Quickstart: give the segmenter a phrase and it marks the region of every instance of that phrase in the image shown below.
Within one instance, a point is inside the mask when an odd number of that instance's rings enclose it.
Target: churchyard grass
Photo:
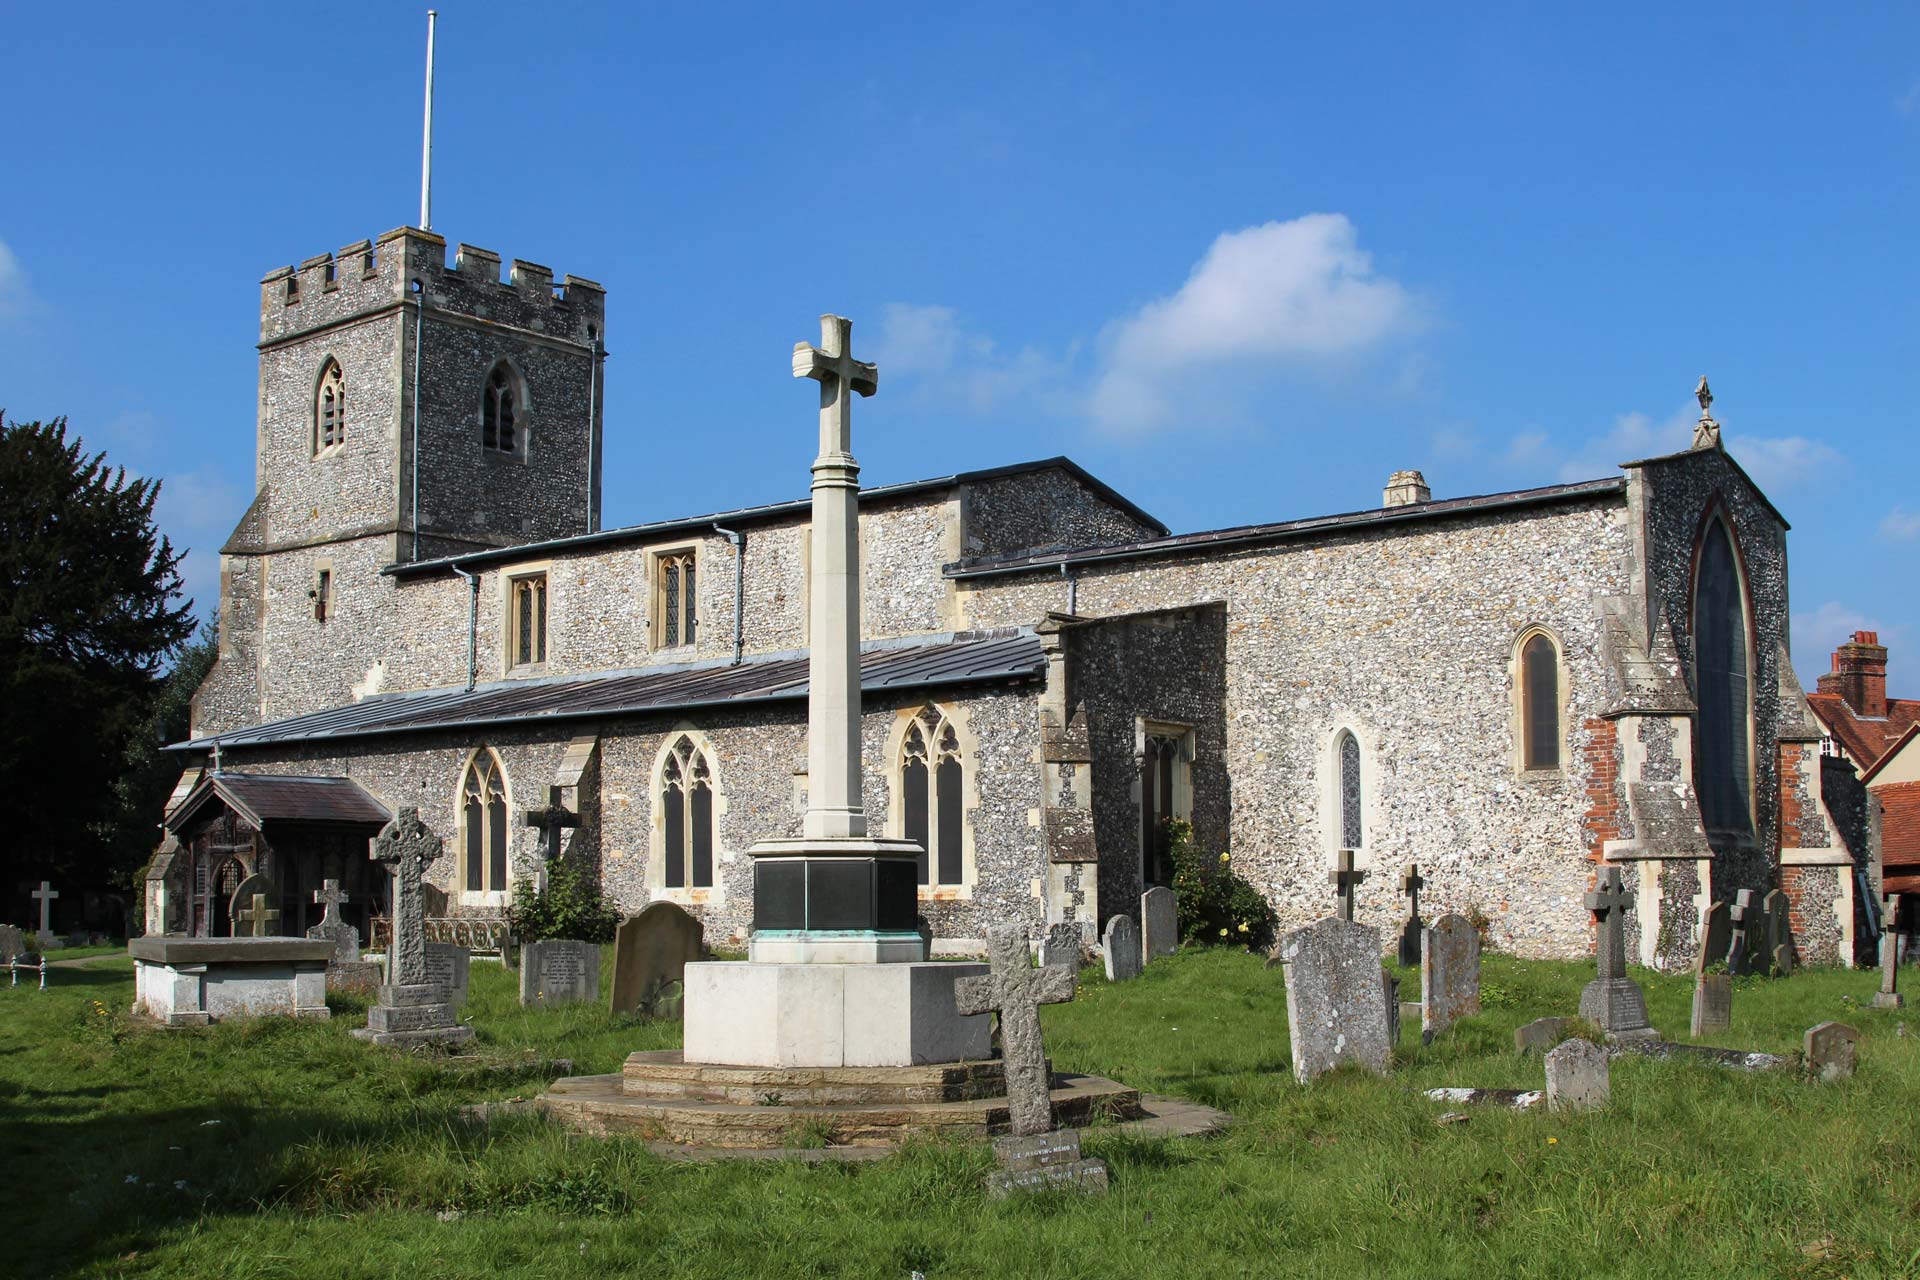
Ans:
[[[1737,979],[1732,1029],[1710,1042],[1790,1054],[1808,1026],[1835,1017],[1863,1031],[1858,1076],[1836,1085],[1630,1057],[1614,1061],[1611,1109],[1581,1117],[1487,1109],[1447,1126],[1418,1090],[1441,1085],[1540,1087],[1542,1063],[1511,1051],[1512,1028],[1539,1015],[1572,1012],[1592,965],[1484,959],[1484,1011],[1425,1048],[1409,1034],[1386,1079],[1344,1069],[1305,1089],[1291,1078],[1281,975],[1248,954],[1185,951],[1121,985],[1084,970],[1080,998],[1043,1011],[1054,1063],[1205,1101],[1239,1117],[1229,1134],[1209,1139],[1147,1140],[1096,1128],[1084,1146],[1112,1167],[1108,1197],[988,1200],[981,1186],[993,1160],[985,1145],[919,1145],[881,1163],[670,1162],[634,1142],[575,1137],[527,1114],[473,1123],[460,1106],[536,1093],[545,1077],[519,1064],[533,1058],[571,1057],[578,1072],[612,1072],[627,1051],[676,1044],[677,1025],[630,1022],[589,1006],[522,1010],[510,973],[476,960],[465,1017],[480,1031],[472,1050],[489,1069],[450,1069],[350,1040],[365,1004],[341,1000],[330,1024],[268,1020],[174,1033],[129,1027],[130,963],[113,959],[62,972],[47,992],[0,992],[0,1275],[423,1276],[925,1276],[1656,1275],[1920,1276],[1920,1038],[1895,1032],[1909,1012],[1868,1009],[1873,972],[1804,971],[1787,980]],[[1684,1039],[1692,979],[1638,972],[1657,1028]]]

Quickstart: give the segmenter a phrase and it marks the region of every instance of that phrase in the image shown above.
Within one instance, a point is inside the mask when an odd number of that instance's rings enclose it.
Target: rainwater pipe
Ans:
[[[449,567],[468,582],[470,597],[470,612],[468,646],[468,674],[465,692],[472,692],[477,682],[477,613],[480,585],[480,577],[455,563]]]
[[[743,534],[714,523],[711,527],[715,532],[728,539],[734,550],[735,572],[733,602],[733,634],[734,652],[731,665],[740,665],[743,659],[744,638],[743,633],[744,547],[745,540]]]
[[[424,285],[417,276],[409,283],[416,301],[416,315],[411,404],[411,463],[412,551],[410,559],[417,561],[420,557],[419,490],[420,427],[419,406],[421,374],[421,343],[424,318]]]
[[[597,432],[596,416],[598,411],[597,395],[601,368],[606,354],[602,346],[597,326],[590,325],[588,329],[592,350],[589,381],[588,446],[588,490],[587,533],[597,532],[600,526],[598,472],[596,464]]]
[[[1077,614],[1077,576],[1071,572],[1068,563],[1063,559],[1059,565],[1062,578],[1066,581],[1068,589],[1066,611],[1069,616]]]

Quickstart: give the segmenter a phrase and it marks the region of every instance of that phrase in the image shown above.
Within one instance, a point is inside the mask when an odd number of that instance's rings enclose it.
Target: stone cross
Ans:
[[[1730,973],[1742,974],[1750,971],[1750,964],[1747,954],[1747,943],[1754,915],[1758,908],[1754,902],[1754,891],[1742,889],[1736,892],[1734,905],[1728,910],[1735,927],[1726,961]]]
[[[1419,893],[1427,881],[1418,873],[1417,864],[1409,863],[1400,880],[1401,892],[1410,899],[1409,915],[1403,927],[1398,948],[1398,958],[1401,964],[1410,967],[1419,966],[1421,958],[1423,922],[1419,911]]]
[[[820,382],[819,454],[812,466],[811,558],[808,756],[808,805],[803,833],[806,839],[864,838],[868,831],[860,778],[860,752],[858,479],[859,467],[851,453],[851,397],[856,393],[869,397],[877,391],[876,366],[854,360],[850,353],[851,320],[833,315],[821,316],[821,347],[796,342],[792,359],[792,375]]]
[[[51,888],[50,882],[43,880],[37,889],[30,894],[32,898],[39,900],[40,912],[39,932],[43,935],[51,934],[50,911],[51,900],[59,898],[60,894]]]
[[[324,879],[322,889],[313,892],[312,901],[318,905],[323,905],[323,915],[322,924],[335,924],[339,923],[336,909],[348,901],[348,896],[340,889],[338,879]]]
[[[544,807],[530,809],[525,812],[525,825],[543,831],[543,858],[550,863],[557,861],[560,855],[562,832],[568,829],[578,828],[582,821],[579,814],[566,808],[563,802],[563,786],[548,786],[547,802]]]
[[[1883,928],[1879,941],[1879,957],[1882,971],[1880,990],[1873,998],[1873,1006],[1880,1008],[1898,1008],[1903,1006],[1904,998],[1897,990],[1897,971],[1899,955],[1899,936],[1894,930],[1899,911],[1901,894],[1887,896],[1887,904],[1883,917]]]
[[[1584,904],[1594,915],[1599,935],[1597,945],[1597,975],[1600,980],[1623,978],[1626,974],[1624,912],[1633,899],[1622,887],[1619,868],[1605,867],[1600,870],[1594,889],[1585,895]]]
[[[269,931],[272,925],[278,922],[281,914],[279,910],[268,907],[268,896],[262,893],[251,894],[250,907],[238,913],[240,920],[249,926],[249,935],[256,937],[272,936]]]
[[[1015,925],[992,928],[988,940],[990,975],[960,979],[953,985],[957,1009],[963,1016],[998,1011],[1009,1108],[1013,1134],[1025,1136],[1047,1132],[1053,1127],[1050,1082],[1041,1035],[1039,1005],[1071,1001],[1075,992],[1076,971],[1066,966],[1032,967],[1024,927]]]
[[[371,842],[370,857],[384,864],[393,877],[391,942],[388,969],[388,984],[399,986],[428,984],[429,976],[425,949],[424,906],[422,888],[424,870],[440,856],[444,841],[421,821],[417,807],[403,808]]]
[[[1354,850],[1343,849],[1338,852],[1335,870],[1330,875],[1330,881],[1337,889],[1340,918],[1351,923],[1354,919],[1355,901],[1358,884],[1366,878],[1367,872],[1356,868]]]

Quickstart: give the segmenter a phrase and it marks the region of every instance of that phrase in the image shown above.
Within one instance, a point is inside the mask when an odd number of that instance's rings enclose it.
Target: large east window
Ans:
[[[1749,627],[1740,567],[1730,531],[1724,520],[1715,519],[1707,526],[1697,561],[1693,598],[1694,684],[1698,710],[1694,736],[1695,782],[1705,825],[1710,832],[1750,835],[1752,831],[1751,687]]]

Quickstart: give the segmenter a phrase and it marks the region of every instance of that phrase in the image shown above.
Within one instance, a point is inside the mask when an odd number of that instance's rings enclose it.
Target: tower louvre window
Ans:
[[[316,391],[314,413],[313,452],[317,454],[345,443],[345,403],[343,374],[338,363],[329,359],[323,367]]]
[[[485,449],[512,454],[518,452],[519,442],[520,400],[513,372],[505,361],[497,362],[489,375],[483,395],[482,416],[482,442]]]

